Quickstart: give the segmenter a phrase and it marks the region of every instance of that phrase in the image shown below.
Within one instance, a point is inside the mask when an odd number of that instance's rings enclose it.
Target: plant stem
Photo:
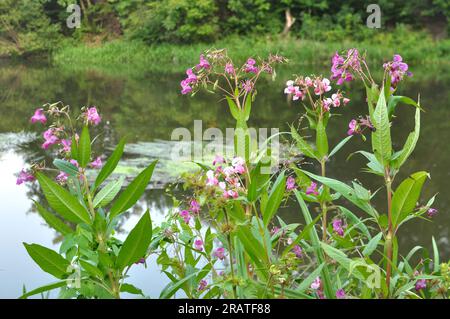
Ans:
[[[323,213],[322,220],[322,241],[324,241],[324,243],[327,239],[327,204],[325,201],[321,203],[322,215]],[[325,159],[322,159],[320,163],[321,163],[321,176],[324,177],[325,177],[326,174]],[[328,186],[324,186],[324,191],[326,191],[326,187]]]
[[[227,232],[228,250],[229,251],[230,267],[232,278],[233,295],[234,299],[237,299],[237,289],[235,279],[235,274],[234,270],[233,261],[232,254],[233,256],[233,250],[231,240],[231,236],[229,232]],[[224,209],[224,213],[227,225],[229,226],[229,221],[227,212]]]
[[[385,178],[387,193],[388,215],[388,231],[386,239],[387,245],[387,254],[386,277],[386,283],[388,291],[387,295],[389,296],[390,292],[390,282],[392,269],[393,237],[392,213],[392,193],[390,173],[389,167],[386,167],[385,172]]]

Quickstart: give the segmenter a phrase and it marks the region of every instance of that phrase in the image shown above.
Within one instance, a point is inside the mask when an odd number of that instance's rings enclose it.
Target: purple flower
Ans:
[[[320,288],[321,284],[321,282],[320,277],[316,277],[314,281],[313,282],[312,284],[311,282],[310,288],[314,290],[318,290]]]
[[[290,175],[287,179],[286,184],[286,190],[290,191],[296,188],[296,185],[295,178],[291,176]]]
[[[189,93],[192,92],[192,87],[189,85],[190,84],[185,81],[187,80],[184,80],[180,82],[181,87],[182,87],[181,93],[184,95]]]
[[[208,284],[206,280],[202,279],[199,284],[198,289],[197,287],[198,291],[201,291],[205,290]]]
[[[351,71],[359,71],[361,67],[359,59],[360,59],[358,49],[349,49],[347,52],[347,58],[345,58],[337,52],[335,54],[332,58],[331,77],[332,80],[337,80],[336,84],[341,85],[345,82],[353,81],[353,76]]]
[[[71,151],[71,140],[67,139],[62,139],[60,142],[63,147],[62,151],[67,153]]]
[[[250,73],[256,73],[258,72],[258,68],[255,66],[256,62],[253,58],[248,58],[248,59],[245,65],[245,72]]]
[[[346,294],[344,290],[342,289],[338,289],[336,292],[336,298],[339,299],[344,299],[346,298]]]
[[[134,263],[136,264],[144,264],[145,262],[145,258],[140,258],[139,260]]]
[[[209,186],[214,186],[218,185],[219,182],[217,178],[214,173],[214,171],[210,170],[206,173],[207,178],[206,185]]]
[[[44,114],[43,108],[38,108],[37,110],[36,108],[34,115],[30,118],[31,123],[42,122],[40,123],[45,124],[47,120],[46,116]]]
[[[42,133],[45,140],[41,147],[45,150],[47,149],[58,142],[58,138],[55,134],[54,136],[55,129],[51,128]]]
[[[417,281],[415,285],[415,290],[418,291],[419,291],[426,288],[427,284],[425,279],[421,279],[417,280]]]
[[[344,236],[344,231],[341,219],[334,219],[332,223],[333,229],[340,237]]]
[[[234,74],[235,72],[234,67],[232,63],[226,63],[225,68],[225,73],[230,74]]]
[[[179,214],[183,219],[186,224],[188,224],[191,218],[189,211],[185,210],[182,210]]]
[[[203,249],[203,241],[200,239],[198,239],[194,241],[194,248],[199,251],[202,251]]]
[[[200,60],[196,67],[198,71],[199,70],[203,68],[204,69],[208,69],[210,68],[210,64],[209,63],[206,59],[203,54],[201,54],[199,60]]]
[[[192,213],[197,214],[199,213],[201,208],[200,207],[199,203],[198,203],[195,199],[190,202],[190,209]]]
[[[434,208],[429,208],[427,211],[427,215],[429,218],[433,218],[438,212],[438,210]]]
[[[242,87],[247,93],[251,91],[253,88],[254,84],[251,80],[247,80],[244,82],[242,82]]]
[[[349,122],[349,126],[348,124],[349,129],[347,133],[349,135],[354,135],[357,131],[357,121],[354,119],[353,119]]]
[[[220,155],[216,155],[212,163],[215,167],[216,164],[220,164],[225,163],[225,159]]]
[[[303,257],[303,253],[302,249],[299,245],[295,245],[292,250],[296,256],[297,258],[301,258]]]
[[[317,190],[317,184],[315,182],[311,182],[310,186],[307,188],[306,193],[308,195],[312,194],[317,195],[319,194]]]
[[[97,157],[96,159],[89,164],[91,168],[97,169],[101,168],[103,164],[102,165],[101,157]]]
[[[223,260],[225,257],[225,249],[223,247],[219,247],[221,248],[218,248],[214,251],[213,256],[221,260]]]
[[[61,171],[56,177],[56,181],[62,184],[66,182],[69,176],[67,173]]]
[[[74,159],[70,159],[69,162],[74,165],[74,166],[79,167],[79,166],[78,162]]]
[[[280,231],[280,228],[276,226],[275,226],[271,229],[270,233],[272,236],[276,234]]]
[[[400,81],[403,79],[404,75],[410,76],[411,78],[412,74],[412,73],[408,71],[408,64],[404,63],[402,58],[399,54],[395,54],[392,61],[383,64],[384,69],[387,70],[391,78],[391,90],[394,90]]]
[[[96,107],[90,107],[86,112],[86,117],[89,123],[94,124],[92,125],[97,125],[101,122],[101,118],[97,111]]]
[[[20,185],[25,182],[30,182],[35,180],[35,177],[29,172],[24,169],[22,169],[21,172],[19,172],[16,182],[16,185]]]

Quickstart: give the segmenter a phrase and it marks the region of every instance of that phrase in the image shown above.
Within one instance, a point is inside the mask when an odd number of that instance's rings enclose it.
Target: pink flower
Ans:
[[[347,133],[349,135],[354,135],[357,131],[357,121],[354,119],[353,119],[349,122],[349,126],[348,124],[349,129]]]
[[[294,86],[294,81],[290,80],[286,82],[286,86],[287,86],[284,91],[285,95],[286,94],[292,95],[292,99],[295,101],[295,100],[302,99],[303,100],[305,96],[302,90],[300,90],[299,86]]]
[[[345,106],[346,105],[350,102],[350,99],[348,98],[343,98],[343,102]]]
[[[62,184],[66,182],[68,178],[68,174],[64,172],[61,171],[57,176],[56,179],[56,181]]]
[[[306,193],[308,195],[312,194],[317,195],[319,194],[317,190],[317,184],[315,182],[311,182],[310,186],[307,188]]]
[[[213,256],[221,260],[223,260],[225,257],[225,249],[223,247],[219,247],[221,248],[218,248],[214,251]]]
[[[201,54],[199,60],[199,65],[198,63],[196,67],[197,69],[198,70],[199,70],[203,68],[204,69],[208,69],[210,68],[210,64],[209,63],[206,59],[203,54]]]
[[[328,92],[331,90],[330,81],[326,78],[325,78],[321,80],[320,79],[316,79],[316,80],[314,83],[314,91],[316,95],[321,95],[326,92]]]
[[[36,108],[34,115],[30,118],[31,123],[42,122],[40,123],[45,124],[47,120],[46,116],[44,114],[43,108],[38,108],[37,110]]]
[[[194,248],[199,251],[203,251],[203,241],[200,239],[198,239],[194,241]]]
[[[101,157],[97,157],[95,160],[90,163],[90,167],[95,168],[93,169],[98,169],[102,167],[103,163],[102,165]]]
[[[311,87],[315,86],[314,85],[314,83],[310,77],[305,77],[304,81],[306,86]]]
[[[62,139],[60,142],[63,147],[62,151],[67,153],[71,151],[71,140],[67,139]]]
[[[180,84],[182,88],[181,93],[184,95],[189,93],[192,92],[192,87],[185,81],[187,80],[184,80],[180,82]]]
[[[334,219],[332,223],[333,229],[340,237],[344,236],[344,231],[341,219]]]
[[[234,167],[230,166],[226,167],[223,170],[224,175],[228,177],[229,177],[234,174],[235,174],[235,170]]]
[[[253,58],[248,58],[248,59],[245,65],[245,72],[250,73],[256,73],[258,72],[258,68],[255,66],[256,62]]]
[[[216,155],[212,163],[215,167],[216,164],[220,164],[225,163],[225,159],[221,156],[220,155]]]
[[[434,208],[429,208],[427,211],[427,215],[429,218],[433,218],[438,212],[438,210]]]
[[[224,192],[223,196],[228,199],[232,198],[234,199],[238,197],[239,196],[237,192],[233,190],[227,190],[229,191],[224,191]]]
[[[55,129],[51,128],[42,133],[45,140],[41,147],[46,150],[47,149],[58,142],[58,137],[55,135],[54,134]]]
[[[209,186],[214,186],[218,185],[219,181],[218,180],[214,174],[214,171],[210,170],[206,173],[207,178],[206,185]]]
[[[190,202],[190,209],[192,213],[197,214],[199,213],[201,208],[198,202],[195,199]]]
[[[182,210],[179,214],[183,219],[186,224],[188,224],[191,218],[189,211],[185,210]]]
[[[403,79],[404,75],[410,76],[411,78],[412,74],[412,73],[408,71],[408,64],[404,63],[402,58],[400,55],[396,54],[393,57],[393,61],[388,62],[383,65],[384,69],[388,71],[388,72],[391,77],[391,90],[394,90],[398,83]]]
[[[295,245],[292,250],[293,250],[293,251],[297,258],[301,258],[303,257],[303,253],[302,249],[299,245]]]
[[[427,285],[427,283],[425,279],[421,279],[417,280],[417,281],[415,285],[415,290],[418,291],[425,289],[426,289]]]
[[[296,185],[295,178],[291,176],[290,175],[287,179],[286,184],[286,190],[290,191],[296,188]]]
[[[199,284],[199,285],[197,289],[198,291],[202,291],[205,290],[208,284],[206,280],[202,279]]]
[[[361,67],[360,66],[360,62],[359,53],[357,49],[349,49],[347,52],[347,57],[346,59],[338,54],[337,51],[332,58],[332,62],[331,73],[332,71],[331,80],[337,80],[337,85],[341,85],[345,82],[352,81],[353,77],[350,71],[359,71]]]
[[[331,98],[327,98],[322,101],[323,109],[328,112],[330,110],[330,106],[333,104],[333,100]]]
[[[332,105],[335,107],[339,107],[340,105],[340,95],[336,94],[332,94],[332,98],[331,96],[332,101]]]
[[[339,299],[345,299],[346,297],[345,291],[342,289],[338,289],[336,292],[336,298]]]
[[[276,234],[280,231],[280,228],[276,226],[275,226],[271,229],[270,233],[272,236]]]
[[[232,63],[226,63],[225,68],[225,73],[232,74],[236,73],[235,72],[234,67]]]
[[[314,281],[313,282],[312,284],[311,282],[310,288],[314,290],[318,290],[320,288],[321,284],[321,282],[320,277],[316,277]]]
[[[253,88],[254,84],[251,80],[247,80],[244,82],[242,82],[242,87],[247,93],[251,91]]]
[[[22,169],[19,173],[16,181],[16,185],[20,185],[25,182],[30,182],[35,180],[35,177],[29,172],[24,169]]]
[[[79,166],[78,162],[74,159],[70,159],[69,162],[74,165],[74,166],[79,167]]]
[[[90,107],[86,112],[86,117],[89,123],[94,124],[92,125],[97,125],[101,122],[101,118],[97,111],[96,107]]]

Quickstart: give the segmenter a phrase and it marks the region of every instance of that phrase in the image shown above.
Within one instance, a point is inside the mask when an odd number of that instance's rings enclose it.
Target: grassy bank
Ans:
[[[79,45],[67,44],[54,52],[53,59],[57,65],[75,68],[135,68],[158,72],[183,72],[187,66],[192,65],[198,60],[199,53],[209,48],[227,48],[230,55],[235,59],[242,61],[249,56],[264,56],[270,53],[278,53],[287,57],[296,65],[328,64],[331,55],[334,51],[352,47],[356,47],[370,53],[369,58],[374,61],[387,60],[391,58],[394,53],[400,53],[408,62],[416,65],[425,64],[448,64],[450,55],[450,40],[434,41],[428,38],[420,39],[411,36],[400,38],[388,34],[381,39],[375,37],[372,41],[357,42],[353,41],[333,42],[324,42],[309,40],[286,38],[277,38],[233,37],[221,40],[211,44],[202,43],[191,45],[160,44],[149,46],[140,42],[133,42],[121,40],[106,43],[100,46]]]

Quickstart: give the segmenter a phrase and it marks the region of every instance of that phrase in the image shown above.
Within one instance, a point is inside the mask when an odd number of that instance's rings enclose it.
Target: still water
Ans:
[[[235,126],[226,105],[212,94],[199,94],[192,98],[180,95],[178,82],[183,78],[183,74],[154,74],[144,70],[113,70],[57,68],[48,65],[12,64],[4,61],[0,66],[0,250],[0,298],[15,298],[21,295],[23,284],[29,290],[54,281],[52,277],[41,271],[26,253],[22,243],[37,243],[57,250],[61,239],[48,227],[32,207],[32,199],[42,200],[36,185],[15,185],[15,175],[25,165],[51,157],[39,148],[38,129],[28,122],[34,109],[48,102],[62,101],[75,109],[87,105],[94,105],[100,108],[104,120],[98,129],[101,134],[100,144],[110,151],[118,138],[127,134],[129,143],[119,169],[122,174],[131,175],[155,158],[162,159],[154,174],[152,187],[134,210],[126,214],[121,226],[122,238],[134,226],[142,212],[149,207],[154,222],[158,223],[172,206],[163,186],[169,182],[176,182],[178,173],[193,167],[188,163],[175,163],[167,156],[173,128],[183,127],[193,130],[194,119],[203,120],[203,128],[216,127],[223,129]],[[424,185],[423,202],[438,192],[435,206],[440,212],[433,222],[417,220],[404,227],[399,234],[400,252],[407,252],[416,245],[431,247],[431,235],[436,238],[443,260],[450,257],[449,237],[450,217],[448,210],[450,194],[450,156],[448,144],[450,139],[449,76],[448,67],[431,74],[425,70],[416,74],[399,94],[415,97],[420,93],[421,103],[426,111],[422,116],[421,137],[416,149],[405,166],[399,180],[416,171],[423,170],[430,172],[432,178]],[[302,110],[299,105],[288,103],[283,93],[284,82],[294,74],[320,73],[328,75],[326,67],[285,68],[279,73],[275,82],[261,82],[249,125],[256,128],[277,128],[285,132],[290,124],[297,120]],[[363,149],[370,149],[370,145],[359,139],[352,139],[328,165],[329,176],[349,182],[357,177],[364,186],[374,191],[381,186],[381,180],[360,172],[366,161],[356,155],[347,161],[348,154]],[[330,145],[334,145],[345,136],[349,119],[366,113],[362,87],[353,85],[344,88],[353,99],[348,106],[340,110],[341,116],[330,124],[329,131]],[[129,282],[141,288],[149,296],[156,297],[169,280],[158,271],[154,258],[149,260],[147,270],[141,265],[132,268]],[[413,128],[413,109],[408,106],[399,106],[392,136],[396,149],[402,146],[407,135]],[[289,203],[280,213],[284,220],[301,222],[296,203]],[[380,213],[384,211],[384,199],[382,195],[375,203]],[[312,171],[318,168],[308,166]]]

